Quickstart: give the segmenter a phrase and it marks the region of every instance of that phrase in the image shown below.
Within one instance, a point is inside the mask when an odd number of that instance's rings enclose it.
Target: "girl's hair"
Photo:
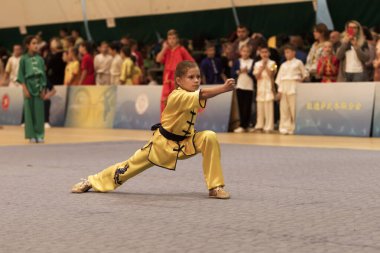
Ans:
[[[328,40],[329,36],[329,31],[327,26],[323,23],[320,23],[314,26],[314,30],[321,34],[323,36],[324,40]]]
[[[177,66],[175,72],[175,80],[178,77],[182,77],[186,74],[188,70],[194,68],[198,68],[198,67],[197,63],[190,61],[181,61]],[[177,82],[176,85],[178,86]]]
[[[363,31],[363,29],[361,25],[358,21],[354,20],[349,20],[351,21],[346,22],[345,26],[345,30],[342,37],[343,39],[347,34],[347,30],[350,23],[352,23],[356,25],[358,27],[356,36],[359,47],[362,47],[366,41]]]
[[[121,52],[127,57],[131,57],[131,50],[129,46],[124,46],[123,48],[122,46]]]
[[[70,50],[77,59],[78,57],[78,53],[79,55],[78,49],[75,47],[69,47],[67,51],[69,52]]]
[[[167,32],[167,36],[175,35],[178,39],[179,36],[178,33],[175,29],[171,29]]]
[[[118,53],[120,52],[120,42],[116,41],[115,41],[111,43],[110,46],[111,49],[114,50]]]
[[[243,48],[247,48],[251,53],[252,51],[252,47],[250,45],[246,44],[245,44],[241,46],[239,50],[240,52]]]
[[[90,42],[83,42],[79,45],[85,48],[87,52],[87,53],[92,54],[93,52],[93,44]]]
[[[59,50],[63,50],[63,46],[61,41],[60,38],[56,37],[53,37],[50,41],[50,42],[55,41],[56,43],[56,49]]]
[[[24,42],[25,47],[26,47],[30,44],[32,40],[36,38],[36,36],[34,35],[29,35],[25,37]]]

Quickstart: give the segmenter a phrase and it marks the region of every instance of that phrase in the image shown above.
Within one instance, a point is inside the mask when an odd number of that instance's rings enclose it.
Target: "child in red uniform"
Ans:
[[[88,42],[82,42],[79,47],[79,51],[82,56],[81,67],[81,74],[79,82],[79,85],[95,85],[95,79],[94,60],[92,54],[92,47],[90,43]]]
[[[185,60],[194,62],[194,60],[184,47],[179,44],[179,39],[176,30],[173,29],[168,31],[167,36],[167,40],[163,44],[162,50],[157,54],[156,61],[164,64],[163,82],[163,86],[161,98],[161,114],[166,106],[167,99],[169,95],[175,88],[174,76],[175,70],[178,64],[179,63]]]
[[[321,77],[323,83],[332,82],[336,82],[339,69],[339,61],[336,57],[333,52],[333,46],[331,42],[327,41],[328,42],[324,42],[323,51],[323,55],[319,58],[317,66],[317,75]]]

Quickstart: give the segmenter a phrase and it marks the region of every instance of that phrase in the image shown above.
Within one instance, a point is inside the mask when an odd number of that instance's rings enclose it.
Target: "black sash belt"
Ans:
[[[177,142],[179,142],[184,140],[188,137],[185,136],[177,135],[170,132],[164,129],[160,123],[153,125],[151,128],[152,131],[159,129],[160,133],[167,139]]]

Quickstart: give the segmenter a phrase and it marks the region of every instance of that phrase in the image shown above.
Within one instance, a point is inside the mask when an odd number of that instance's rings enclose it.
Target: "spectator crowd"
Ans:
[[[221,84],[228,78],[236,78],[236,93],[239,111],[240,125],[232,130],[237,133],[248,132],[260,132],[271,133],[277,128],[281,134],[293,134],[295,129],[295,103],[297,82],[321,82],[327,84],[344,82],[380,81],[380,38],[375,29],[365,27],[355,20],[347,21],[343,31],[330,31],[324,23],[315,25],[310,38],[298,35],[279,35],[268,38],[259,33],[251,33],[249,28],[243,25],[238,26],[234,32],[226,38],[211,40],[181,40],[176,30],[168,30],[166,39],[150,44],[141,44],[129,36],[124,36],[117,41],[103,41],[97,44],[84,40],[77,30],[60,29],[58,36],[45,41],[41,32],[33,36],[37,44],[36,53],[41,56],[45,65],[46,85],[53,92],[55,85],[155,85],[162,84],[161,111],[165,108],[167,97],[175,87],[174,72],[178,63],[185,60],[198,62],[201,72],[201,80],[203,84]],[[10,55],[5,49],[0,49],[0,86],[19,87],[18,79],[20,59],[28,53],[24,44],[15,44]]]

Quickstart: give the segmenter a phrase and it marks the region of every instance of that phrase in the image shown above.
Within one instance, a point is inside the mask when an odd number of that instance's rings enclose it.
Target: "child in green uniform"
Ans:
[[[38,53],[38,42],[35,36],[27,36],[25,40],[25,44],[27,51],[20,60],[17,82],[22,84],[24,96],[24,107],[25,129],[25,138],[30,140],[31,143],[44,143],[44,103],[43,98],[45,95],[46,79],[44,62],[42,58]]]

